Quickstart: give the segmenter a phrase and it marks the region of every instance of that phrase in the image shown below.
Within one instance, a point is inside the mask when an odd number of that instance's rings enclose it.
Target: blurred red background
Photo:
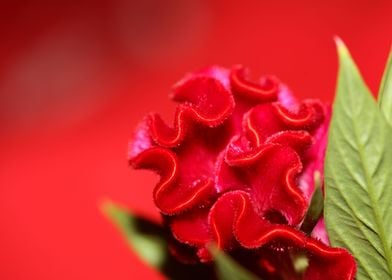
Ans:
[[[98,205],[105,198],[110,198],[151,217],[158,217],[151,199],[151,192],[157,178],[147,172],[130,170],[126,162],[127,143],[137,122],[149,111],[160,111],[167,120],[171,120],[174,106],[167,98],[171,85],[189,71],[212,64],[227,66],[240,63],[249,67],[254,75],[273,73],[290,86],[300,98],[315,97],[331,102],[333,97],[337,65],[333,39],[334,34],[341,36],[350,48],[371,89],[376,92],[392,38],[392,1],[361,0],[341,1],[180,1],[169,0],[111,1],[0,1],[0,123],[1,127],[0,186],[0,279],[161,279],[158,273],[144,266],[128,248],[116,230],[100,213]]]

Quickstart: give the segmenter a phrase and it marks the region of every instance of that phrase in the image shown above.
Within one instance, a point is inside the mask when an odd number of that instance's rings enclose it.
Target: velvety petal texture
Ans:
[[[183,246],[187,246],[194,258],[202,262],[212,261],[207,247],[213,241],[222,249],[234,255],[242,251],[240,261],[265,279],[354,279],[356,268],[355,260],[346,250],[328,247],[328,239],[321,219],[311,237],[299,230],[314,189],[314,173],[318,172],[322,176],[327,131],[329,122],[330,109],[318,101],[313,100],[297,101],[287,88],[274,77],[262,77],[258,83],[250,81],[244,68],[238,65],[230,69],[212,67],[190,74],[174,86],[171,97],[178,104],[172,125],[167,124],[156,114],[148,115],[137,129],[130,147],[130,163],[134,168],[151,169],[161,176],[153,192],[154,202],[161,212],[176,241]],[[307,262],[306,268],[300,271],[294,265],[299,256],[305,257]],[[180,259],[182,254],[175,253]]]

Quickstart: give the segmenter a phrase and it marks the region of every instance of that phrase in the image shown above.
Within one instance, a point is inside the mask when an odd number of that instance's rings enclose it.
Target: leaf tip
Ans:
[[[345,57],[350,56],[349,52],[345,44],[342,39],[338,36],[334,36],[334,39],[339,57]]]
[[[342,39],[337,35],[334,35],[334,38],[333,38],[335,42],[336,45],[343,44],[344,46],[344,43]]]
[[[114,202],[107,198],[100,199],[102,200],[98,202],[98,206],[100,210],[104,215],[108,217],[112,217],[116,211],[116,207],[114,203]]]
[[[124,221],[128,219],[133,216],[128,215],[128,212],[121,206],[109,199],[105,198],[98,202],[99,206],[99,208],[105,217],[123,230],[124,228]]]

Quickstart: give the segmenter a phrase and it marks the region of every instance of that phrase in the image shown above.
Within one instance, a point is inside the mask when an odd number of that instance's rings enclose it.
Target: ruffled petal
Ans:
[[[279,103],[271,103],[258,105],[248,112],[244,119],[243,128],[244,126],[244,133],[250,142],[252,146],[259,146],[272,136],[277,133],[284,131],[306,131],[310,132],[322,122],[323,118],[323,108],[319,106],[321,104],[308,102],[309,103],[302,103],[297,111],[291,111]]]
[[[302,163],[297,153],[291,147],[270,143],[262,146],[253,152],[248,154],[233,155],[229,149],[226,157],[226,161],[232,168],[236,174],[241,174],[244,183],[248,186],[249,192],[252,196],[252,200],[258,212],[266,217],[272,213],[279,214],[291,225],[297,225],[302,219],[305,213],[307,205],[302,193],[297,184],[297,178],[302,169]]]
[[[181,104],[177,107],[174,119],[174,123],[173,127],[167,126],[161,118],[156,114],[152,114],[149,119],[150,131],[152,137],[157,144],[168,147],[174,147],[180,144],[192,123],[199,123],[209,127],[214,127],[223,123],[231,114],[235,105],[233,96],[219,80],[210,75],[214,74],[217,77],[217,70],[206,72],[206,74],[199,74],[185,79],[176,85],[173,90],[172,98]],[[219,75],[223,76],[224,72]],[[222,81],[224,79],[219,76]]]
[[[170,227],[172,231],[175,238],[179,241],[186,244],[198,247],[202,247],[206,244],[211,241],[211,235],[210,228],[208,223],[208,219],[209,209],[206,208],[195,211],[191,211],[172,218],[170,222]]]
[[[247,70],[241,65],[233,66],[230,76],[230,80],[232,89],[235,94],[251,99],[264,102],[268,101],[272,101],[276,100],[279,89],[279,81],[274,77],[263,77],[258,84],[250,81],[246,78],[246,74]]]
[[[215,190],[213,182],[208,179],[201,179],[197,181],[188,182],[180,179],[182,178],[179,174],[179,166],[177,156],[168,150],[159,147],[155,147],[143,152],[131,160],[131,164],[136,168],[148,169],[153,170],[159,174],[161,178],[154,190],[154,200],[158,208],[164,213],[168,215],[176,214],[195,206],[203,205],[215,196]]]
[[[316,240],[308,237],[295,229],[285,225],[272,224],[258,214],[253,205],[251,196],[247,193],[242,191],[232,191],[221,196],[211,210],[209,219],[213,232],[214,238],[222,249],[227,249],[228,244],[232,244],[234,238],[238,241],[241,246],[251,249],[262,248],[268,248],[277,251],[277,253],[287,253],[290,251],[303,251],[309,260],[309,264],[304,275],[304,279],[320,280],[335,279],[339,279],[343,280],[354,279],[356,268],[355,260],[347,251],[337,248],[331,248]],[[278,270],[273,269],[273,265],[270,261],[269,266],[270,273],[274,273]]]

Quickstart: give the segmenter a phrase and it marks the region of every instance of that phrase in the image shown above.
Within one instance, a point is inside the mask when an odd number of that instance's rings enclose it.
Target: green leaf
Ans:
[[[207,279],[213,272],[211,267],[201,264],[187,265],[180,262],[170,254],[167,242],[169,240],[170,232],[161,226],[141,217],[135,215],[124,208],[110,201],[106,201],[100,206],[103,212],[118,228],[126,240],[128,244],[133,250],[144,262],[160,271],[167,279],[176,280],[181,280],[185,279],[192,280]]]
[[[312,196],[308,210],[305,216],[304,221],[301,226],[301,231],[305,232],[306,234],[310,235],[317,223],[321,216],[323,212],[324,204],[324,200],[321,185],[321,177],[320,172],[316,171],[314,174],[315,189]]]
[[[361,76],[346,47],[341,41],[337,39],[337,46],[340,63],[337,86],[337,90],[332,119],[329,132],[329,138],[325,166],[326,191],[325,212],[326,225],[332,245],[346,247],[356,258],[358,266],[357,279],[392,279],[392,151],[391,146],[392,132]]]
[[[114,223],[122,233],[134,251],[136,251],[140,258],[148,264],[154,267],[160,267],[164,264],[167,254],[166,242],[164,239],[164,235],[160,227],[142,218],[134,216],[121,207],[111,202],[105,202],[102,207],[104,212]]]
[[[210,250],[215,259],[215,263],[218,279],[223,280],[260,280],[260,279],[240,265],[229,256],[215,247],[211,245]]]
[[[391,126],[392,126],[392,49],[391,49],[387,63],[382,80],[380,87],[378,98],[379,105],[385,117]]]

